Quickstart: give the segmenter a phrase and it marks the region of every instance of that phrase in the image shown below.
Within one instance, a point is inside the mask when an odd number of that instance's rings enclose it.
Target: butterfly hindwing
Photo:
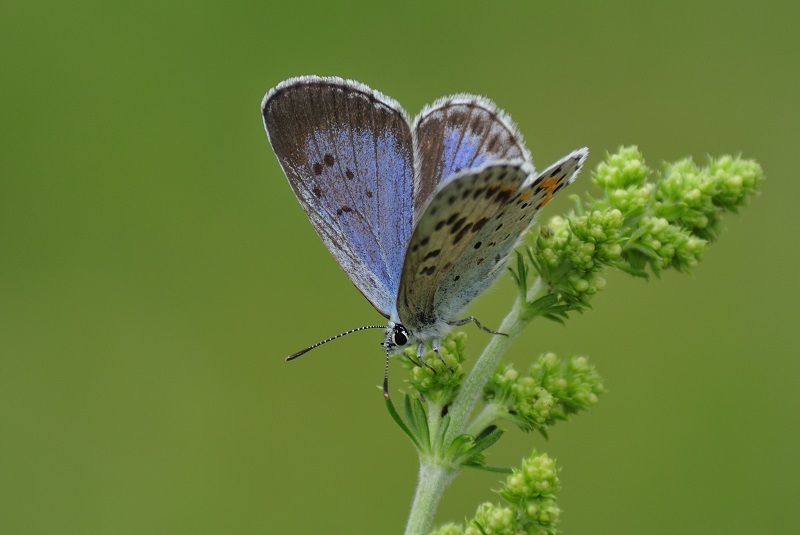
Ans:
[[[398,289],[404,250],[410,236],[413,214],[412,198],[413,184],[413,144],[411,127],[405,111],[393,100],[359,83],[341,79],[309,76],[287,80],[268,92],[262,103],[262,112],[267,135],[293,190],[320,237],[354,284],[384,317],[392,314]]]
[[[437,291],[435,301],[435,314],[445,316],[460,310],[491,285],[494,280],[503,272],[509,256],[521,235],[530,227],[537,213],[556,193],[575,180],[588,154],[587,149],[579,149],[563,158],[526,182],[501,210],[481,229],[452,268],[451,275],[444,279]]]
[[[404,261],[397,303],[397,310],[402,323],[413,331],[438,322],[441,318],[435,314],[434,299],[444,280],[449,280],[452,276],[451,270],[460,263],[466,249],[474,245],[474,239],[504,206],[512,199],[531,173],[533,167],[527,162],[501,162],[492,163],[457,174],[439,186],[426,206],[414,229]]]
[[[418,156],[414,195],[415,220],[419,218],[427,200],[440,182],[463,170],[474,168],[491,161],[520,159],[530,161],[530,156],[516,127],[506,114],[486,98],[465,93],[439,99],[423,109],[414,122]]]

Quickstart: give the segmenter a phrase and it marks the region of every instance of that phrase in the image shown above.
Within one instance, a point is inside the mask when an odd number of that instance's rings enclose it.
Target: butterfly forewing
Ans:
[[[521,235],[530,227],[537,213],[556,193],[575,180],[587,156],[587,149],[579,149],[552,165],[523,185],[502,209],[498,211],[473,239],[465,251],[454,264],[450,275],[443,280],[436,293],[435,302],[435,314],[442,316],[460,310],[486,289],[502,273],[508,258]]]
[[[301,77],[284,82],[268,93],[262,104],[263,118],[269,139],[292,188],[320,237],[354,284],[385,317],[392,313],[398,289],[404,250],[410,236],[412,223],[413,147],[411,128],[405,112],[395,101],[358,83],[335,78]]]
[[[473,95],[462,94],[442,98],[425,108],[415,120],[414,126],[418,147],[417,175],[415,185],[415,218],[419,218],[426,202],[438,184],[455,173],[497,160],[531,159],[516,128],[506,114],[486,98]]]
[[[528,162],[495,162],[481,167],[459,173],[438,187],[417,222],[405,257],[397,303],[397,309],[401,322],[413,331],[449,318],[437,316],[434,306],[434,298],[443,281],[452,279],[452,269],[461,262],[466,250],[485,226],[514,196],[530,174],[532,167]]]

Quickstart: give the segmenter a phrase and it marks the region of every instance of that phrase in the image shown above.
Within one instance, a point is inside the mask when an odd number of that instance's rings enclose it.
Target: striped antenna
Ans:
[[[317,347],[334,340],[356,332],[368,329],[385,329],[385,325],[370,325],[356,328],[339,334],[330,338],[320,341],[285,358],[287,362],[295,359]]]
[[[385,372],[383,384],[383,394],[385,399],[389,399],[388,381],[389,369],[389,359],[390,355],[389,351],[386,351]]]

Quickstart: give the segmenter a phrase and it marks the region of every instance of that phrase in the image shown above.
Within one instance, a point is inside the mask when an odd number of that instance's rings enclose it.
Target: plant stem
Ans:
[[[459,470],[432,463],[427,460],[420,459],[419,481],[406,528],[405,535],[426,535],[430,533],[433,520],[440,499],[445,489],[456,475]]]
[[[449,444],[454,439],[465,432],[468,420],[478,400],[485,385],[498,365],[500,359],[531,318],[525,316],[525,303],[518,297],[515,301],[513,308],[504,319],[499,330],[509,336],[494,336],[482,353],[460,390],[449,410],[451,421],[444,439],[444,444]]]
[[[499,409],[499,405],[495,403],[488,403],[484,408],[472,422],[466,432],[472,436],[476,436],[499,418],[502,413]]]
[[[427,535],[430,531],[438,504],[445,489],[457,474],[460,469],[436,464],[436,449],[441,447],[444,451],[454,439],[465,432],[469,419],[484,387],[496,368],[500,359],[517,336],[532,318],[525,314],[526,308],[525,302],[518,297],[509,313],[504,319],[499,330],[509,336],[494,336],[484,349],[469,375],[464,382],[456,398],[449,409],[450,424],[441,443],[434,446],[433,458],[420,458],[419,480],[406,529],[406,535]],[[440,417],[441,406],[432,411],[429,406],[428,416],[431,441],[436,440]],[[541,285],[537,278],[533,289],[534,293],[540,291]],[[484,418],[491,419],[491,414],[484,414]],[[477,422],[482,422],[479,415]]]

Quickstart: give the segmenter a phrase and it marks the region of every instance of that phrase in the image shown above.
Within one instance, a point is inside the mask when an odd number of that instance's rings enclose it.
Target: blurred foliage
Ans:
[[[725,218],[729,230],[691,277],[666,275],[654,284],[609,275],[616,291],[599,293],[591,302],[597,313],[574,317],[568,329],[541,321],[518,341],[534,353],[584,354],[601,369],[609,392],[592,412],[553,433],[546,450],[564,466],[559,504],[568,512],[559,526],[567,533],[703,533],[800,532],[797,515],[800,433],[784,416],[796,412],[800,377],[794,333],[798,287],[792,283],[798,250],[788,246],[800,192],[793,161],[799,109],[797,6],[780,2],[561,3],[523,2],[400,3],[137,2],[10,2],[0,4],[0,63],[3,67],[0,169],[0,533],[337,533],[382,533],[405,522],[418,461],[386,413],[378,387],[384,365],[378,337],[355,334],[288,365],[281,357],[338,331],[381,320],[348,281],[313,232],[270,151],[257,109],[264,92],[286,77],[312,73],[356,78],[399,100],[411,113],[446,93],[473,92],[489,96],[516,119],[539,168],[577,147],[590,147],[589,168],[617,146],[637,143],[652,162],[740,152],[759,161],[770,178],[744,218]],[[439,521],[462,517],[465,505],[486,501],[497,474],[470,471],[447,490]],[[507,279],[470,309],[488,326],[501,318],[515,289]],[[510,432],[496,447],[497,464],[513,465],[530,446],[531,435]],[[569,210],[568,199],[550,202],[541,221]],[[586,174],[570,188],[579,194],[590,186]],[[474,345],[489,335],[470,330]],[[370,514],[354,515],[353,503]]]

